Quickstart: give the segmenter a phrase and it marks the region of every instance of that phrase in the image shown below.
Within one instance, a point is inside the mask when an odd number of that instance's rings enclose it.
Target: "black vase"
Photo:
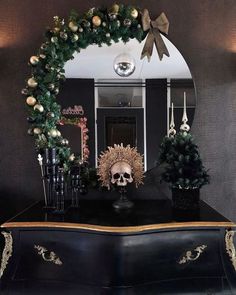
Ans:
[[[200,195],[200,191],[199,188],[193,189],[184,189],[172,188],[172,198],[173,206],[175,209],[188,210],[195,210],[199,208]]]

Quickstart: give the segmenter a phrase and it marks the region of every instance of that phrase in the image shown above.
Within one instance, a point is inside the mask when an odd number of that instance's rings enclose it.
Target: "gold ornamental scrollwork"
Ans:
[[[61,260],[56,254],[55,252],[47,250],[45,247],[38,245],[34,245],[34,248],[38,251],[38,255],[40,255],[43,259],[44,261],[48,262],[52,262],[54,264],[61,266],[63,264]]]
[[[236,231],[230,230],[226,230],[225,240],[226,248],[226,252],[227,252],[229,256],[235,271],[236,271],[236,250],[234,244],[234,235]]]
[[[12,255],[13,251],[13,240],[12,236],[10,232],[4,232],[4,230],[1,234],[4,236],[5,240],[5,246],[3,250],[1,262],[0,271],[0,280],[8,264],[9,260]]]
[[[184,264],[192,261],[196,261],[204,251],[207,247],[207,245],[201,245],[195,248],[195,249],[191,251],[187,251],[183,257],[177,262],[180,264]]]

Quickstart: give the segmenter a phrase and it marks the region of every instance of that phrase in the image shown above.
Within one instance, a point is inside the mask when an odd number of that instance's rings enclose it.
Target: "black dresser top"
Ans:
[[[112,228],[120,228],[136,227],[140,230],[160,228],[164,227],[187,226],[188,224],[192,226],[232,226],[235,225],[201,200],[199,210],[194,210],[178,211],[173,209],[169,199],[163,199],[161,200],[133,200],[134,204],[132,209],[120,211],[116,211],[112,205],[115,200],[81,200],[78,208],[72,208],[68,206],[64,214],[56,214],[49,210],[44,210],[42,201],[34,204],[2,225],[2,227],[58,227],[97,229],[103,230],[107,227]]]

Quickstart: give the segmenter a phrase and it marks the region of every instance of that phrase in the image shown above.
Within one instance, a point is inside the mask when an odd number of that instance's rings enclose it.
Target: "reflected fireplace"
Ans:
[[[132,147],[137,147],[137,149],[140,154],[144,154],[144,112],[143,108],[97,108],[97,154],[99,155],[102,151],[106,150],[108,146],[114,146],[114,144],[119,144],[123,143],[124,147],[129,144]]]
[[[137,146],[136,124],[136,117],[106,117],[105,119],[106,139],[106,143],[105,141],[106,146],[114,146],[114,144],[121,143],[125,146],[129,144],[132,148],[133,147]]]

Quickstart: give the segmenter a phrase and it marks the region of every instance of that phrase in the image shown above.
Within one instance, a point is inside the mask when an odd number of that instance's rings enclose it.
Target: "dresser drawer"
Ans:
[[[18,251],[19,254],[17,266],[14,276],[15,281],[24,279],[65,281],[104,286],[126,286],[147,283],[162,280],[198,277],[220,277],[224,275],[220,255],[220,234],[218,230],[210,229],[173,230],[153,232],[147,232],[135,234],[123,234],[99,233],[95,231],[87,232],[71,230],[55,230],[51,229],[45,230],[33,229],[35,230],[21,230],[19,233],[20,245]]]

